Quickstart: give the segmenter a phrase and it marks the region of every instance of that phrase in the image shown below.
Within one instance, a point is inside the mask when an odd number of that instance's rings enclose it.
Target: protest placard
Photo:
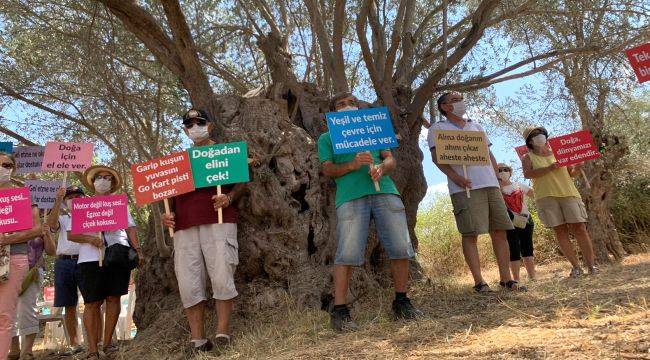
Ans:
[[[350,111],[332,112],[326,114],[326,118],[334,152],[336,154],[356,153],[361,152],[387,149],[399,146],[393,128],[390,113],[386,107],[377,107]],[[377,191],[380,191],[379,184],[375,180],[374,184]]]
[[[16,160],[16,174],[39,173],[42,171],[42,166],[45,150],[45,146],[22,146],[14,148],[13,154]]]
[[[37,205],[39,209],[52,209],[54,205],[56,198],[56,194],[58,190],[62,185],[61,181],[30,180],[25,180],[25,186],[29,188],[32,202]]]
[[[563,166],[568,166],[577,164],[586,161],[595,159],[602,156],[594,144],[590,133],[588,130],[584,130],[573,133],[557,137],[551,138],[548,141],[558,165]]]
[[[478,131],[441,130],[435,130],[434,133],[436,148],[436,155],[438,164],[462,165],[465,179],[467,177],[467,166],[486,165],[491,165],[487,139],[484,132]],[[468,197],[470,197],[470,191],[467,187],[466,192]]]
[[[0,190],[0,233],[7,233],[29,229],[33,226],[32,209],[29,190],[26,186],[22,188],[13,188]]]
[[[0,142],[0,152],[3,152],[11,154],[13,150],[13,143],[11,142]]]
[[[52,142],[48,142],[45,147],[45,151],[42,166],[42,171],[53,172],[64,172],[63,185],[65,187],[68,171],[82,171],[91,166],[93,154],[93,143]]]
[[[529,149],[528,148],[526,145],[522,145],[514,148],[517,154],[519,159],[521,160],[525,154],[527,154]]]
[[[127,205],[127,197],[124,193],[120,195],[96,196],[90,197],[76,198],[72,199],[72,206],[71,213],[72,225],[71,232],[74,234],[93,233],[107,231],[114,231],[128,228]]]
[[[142,206],[154,202],[164,200],[165,213],[170,214],[169,198],[193,191],[195,190],[191,169],[188,152],[182,151],[163,157],[131,166],[131,171],[133,179],[133,186],[137,205]],[[169,233],[173,238],[173,230],[169,227]]]
[[[217,186],[217,194],[221,195],[221,185],[248,182],[249,178],[247,146],[246,142],[235,142],[198,147],[188,148],[195,188],[199,188]],[[219,223],[222,223],[222,212],[220,208],[218,212],[219,219]]]
[[[643,83],[650,80],[650,43],[646,43],[639,46],[625,51],[627,57],[635,73],[639,83]]]
[[[47,286],[43,288],[43,299],[45,303],[50,303],[50,305],[54,302],[55,288],[52,286]]]

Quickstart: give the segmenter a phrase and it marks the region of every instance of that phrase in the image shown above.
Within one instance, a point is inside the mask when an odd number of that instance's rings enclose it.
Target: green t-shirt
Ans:
[[[335,179],[337,186],[335,203],[337,208],[346,202],[360,198],[368,195],[379,194],[391,194],[400,195],[392,179],[388,176],[384,176],[379,180],[380,190],[378,193],[375,189],[374,184],[369,174],[369,166],[365,165],[356,170]],[[329,131],[321,135],[318,141],[318,152],[319,160],[321,164],[326,161],[330,161],[335,164],[339,164],[351,161],[355,158],[356,153],[340,154],[334,154],[332,142]],[[371,151],[375,164],[381,164],[380,151]]]

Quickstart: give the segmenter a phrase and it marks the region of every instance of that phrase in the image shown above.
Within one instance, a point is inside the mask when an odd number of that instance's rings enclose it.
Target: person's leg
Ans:
[[[363,265],[365,258],[365,249],[368,236],[371,214],[370,198],[367,196],[359,199],[352,200],[340,205],[336,210],[337,218],[337,234],[338,242],[333,269],[334,293],[334,305],[345,305],[347,302],[347,295],[352,274],[352,266]]]
[[[537,276],[535,266],[534,259],[533,255],[528,257],[523,257],[522,259],[528,275],[529,280],[536,280]]]
[[[4,282],[0,282],[0,357],[6,357],[10,350],[12,341],[12,331],[14,327],[16,309],[19,295],[23,281],[27,273],[29,267],[27,255],[10,255],[10,262],[9,279]]]
[[[230,324],[231,315],[233,310],[233,299],[228,300],[217,300],[215,306],[218,318],[217,330],[217,334],[229,334]]]
[[[31,333],[33,334],[28,334],[24,336],[24,341],[21,347],[21,357],[25,357],[29,355],[33,354],[33,348],[37,334],[35,333]]]
[[[527,271],[528,276],[529,280],[536,280],[536,273],[534,261],[533,237],[534,231],[534,225],[531,220],[525,228],[521,233],[520,246],[521,244],[521,255],[523,259],[524,265]]]
[[[28,357],[33,354],[33,347],[36,336],[40,330],[38,315],[37,298],[39,294],[41,281],[39,273],[39,280],[32,283],[28,289],[20,297],[18,309],[18,333],[22,336],[24,340],[21,345],[21,356]]]
[[[592,242],[586,227],[586,223],[571,223],[573,224],[568,224],[570,231],[574,236],[581,250],[583,256],[586,263],[589,268],[593,267],[595,264],[593,247]]]
[[[557,226],[553,227],[554,232],[559,246],[562,253],[564,255],[574,268],[580,268],[580,264],[570,241],[568,228],[566,224],[564,224]]]
[[[490,236],[492,240],[493,248],[499,271],[500,277],[500,282],[506,283],[512,280],[509,264],[510,258],[509,247],[506,236],[506,232],[503,230],[495,230],[490,232]]]
[[[11,357],[15,357],[20,356],[21,352],[20,343],[20,337],[18,336],[13,336],[11,340],[11,347],[9,352],[9,356]]]
[[[83,318],[84,327],[86,332],[87,337],[86,342],[88,349],[88,353],[98,353],[98,323],[100,319],[100,308],[102,301],[96,301],[92,302],[85,303],[84,307]]]
[[[120,296],[107,296],[106,300],[105,311],[105,317],[103,343],[103,348],[106,349],[110,346],[113,336],[119,317],[121,309]]]
[[[474,280],[475,286],[486,282],[482,277],[478,250],[477,243],[478,235],[462,235],[462,245],[463,253],[465,261],[469,268],[471,273]]]
[[[64,322],[64,326],[65,326],[69,336],[69,341],[71,346],[74,347],[78,346],[78,335],[77,337],[78,330],[77,309],[77,306],[65,306]]]
[[[519,281],[520,275],[521,260],[520,259],[520,246],[519,229],[514,229],[506,231],[507,240],[509,245],[510,261],[510,267],[512,274],[513,280]]]
[[[409,269],[409,259],[396,259],[391,261],[391,270],[394,283],[395,293],[406,293],[408,289]]]
[[[205,301],[185,309],[185,313],[188,319],[189,325],[190,326],[191,340],[200,340],[205,339],[204,321]]]

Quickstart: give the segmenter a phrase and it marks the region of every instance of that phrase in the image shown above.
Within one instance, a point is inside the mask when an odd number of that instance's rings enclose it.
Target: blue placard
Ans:
[[[399,146],[394,131],[389,111],[386,107],[379,107],[351,111],[333,112],[325,114],[335,154],[354,153],[359,152],[393,148]]]
[[[0,152],[3,152],[11,154],[13,151],[13,143],[11,142],[0,142]]]

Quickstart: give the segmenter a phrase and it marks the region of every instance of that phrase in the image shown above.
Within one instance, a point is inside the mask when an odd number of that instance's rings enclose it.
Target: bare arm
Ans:
[[[42,229],[39,211],[37,207],[33,206],[31,210],[32,212],[33,225],[31,229],[15,232],[10,234],[6,234],[0,238],[0,244],[13,244],[24,243],[42,234]]]
[[[57,192],[54,205],[47,217],[46,221],[50,228],[55,231],[59,229],[59,221],[58,221],[60,213],[60,209],[63,202],[63,199],[65,195],[65,188],[60,188]]]
[[[558,168],[557,163],[553,163],[547,167],[537,169],[533,169],[532,162],[527,154],[522,157],[522,166],[524,177],[528,179],[538,178],[543,176]]]
[[[374,165],[374,160],[369,152],[362,152],[357,154],[353,160],[348,162],[339,164],[335,164],[331,161],[327,161],[323,162],[322,167],[322,171],[324,175],[333,178],[337,178],[345,175],[353,171],[357,170],[363,165]]]
[[[87,243],[97,247],[102,247],[103,245],[103,241],[99,236],[82,234],[72,234],[69,230],[67,233],[68,240],[78,243]]]
[[[54,241],[51,233],[49,228],[46,223],[43,227],[43,229],[42,234],[44,242],[44,251],[47,255],[51,256],[55,256],[56,254],[56,245]]]
[[[389,150],[385,150],[380,153],[382,160],[382,164],[381,162],[380,167],[382,167],[382,174],[385,175],[389,174],[391,172],[396,168],[397,164],[395,159],[392,155],[392,152]]]

